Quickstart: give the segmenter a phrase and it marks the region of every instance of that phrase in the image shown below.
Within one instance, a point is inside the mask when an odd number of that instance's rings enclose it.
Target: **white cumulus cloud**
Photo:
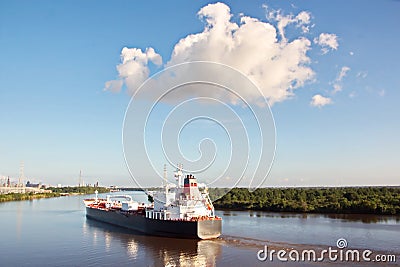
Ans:
[[[333,86],[334,90],[333,88],[333,93],[336,93],[342,90],[342,85],[338,83],[334,83]]]
[[[359,78],[364,79],[368,76],[368,72],[364,71],[361,71],[357,73],[356,77]]]
[[[118,93],[120,92],[123,85],[123,81],[121,80],[110,80],[105,83],[104,91],[109,91],[114,93]]]
[[[285,27],[290,24],[302,29],[302,33],[307,32],[312,17],[309,12],[303,11],[297,14],[284,15],[279,11],[274,11],[268,15],[276,22],[277,26],[259,19],[241,14],[239,22],[234,21],[229,6],[223,3],[207,4],[199,10],[198,15],[205,25],[201,32],[190,34],[180,40],[175,44],[169,61],[164,64],[164,68],[185,62],[196,61],[211,61],[221,63],[232,67],[240,71],[256,84],[270,104],[283,101],[293,96],[296,89],[300,88],[308,82],[314,82],[315,72],[310,68],[311,59],[308,55],[312,43],[309,38],[299,35],[288,42],[285,36]],[[163,64],[161,56],[151,47],[143,51],[137,48],[125,48],[121,51],[121,64],[117,65],[118,79],[105,83],[105,90],[118,92],[124,83],[131,94],[149,77],[149,62],[159,65]],[[326,34],[328,37],[321,34],[318,43],[336,50],[338,46],[335,34]],[[257,102],[252,92],[242,92],[244,98]]]
[[[157,65],[162,65],[162,57],[158,54],[157,54],[153,48],[147,48],[144,52],[140,49],[136,48],[130,48],[124,47],[121,52],[121,63],[117,67],[118,74],[120,79],[116,80],[106,81],[104,90],[115,92],[119,92],[125,82],[129,92],[132,93],[148,78],[150,72],[148,66],[149,61]]]
[[[198,13],[199,17],[205,20],[206,24],[203,32],[189,35],[178,42],[173,49],[171,60],[166,64],[169,66],[188,61],[203,60],[219,62],[236,68],[249,77],[261,90],[270,103],[282,101],[293,95],[294,90],[313,78],[314,72],[307,64],[311,62],[306,52],[310,49],[311,43],[308,39],[301,37],[290,42],[278,42],[276,30],[273,25],[248,16],[242,16],[239,23],[235,23],[230,20],[232,16],[228,6],[221,3],[205,5]]]
[[[338,76],[337,81],[342,81],[342,80],[347,74],[347,72],[351,69],[347,66],[343,66],[340,71]]]
[[[284,15],[281,10],[268,10],[268,6],[264,6],[267,12],[267,17],[269,20],[276,21],[277,25],[278,31],[282,39],[282,41],[286,42],[287,40],[285,36],[285,29],[288,25],[293,24],[297,27],[299,27],[302,29],[303,33],[305,33],[309,32],[309,25],[311,21],[311,15],[308,11],[303,11],[301,12],[297,15],[296,16],[292,14]]]
[[[336,93],[342,90],[343,84],[342,86],[342,81],[345,76],[346,78],[347,73],[351,70],[348,66],[343,66],[340,71],[338,75],[333,84],[333,93]]]
[[[327,97],[325,97],[319,94],[315,95],[314,95],[311,100],[310,105],[316,107],[322,107],[326,105],[331,104],[333,103],[331,99]]]
[[[314,42],[322,47],[321,49],[323,53],[324,54],[325,54],[331,50],[337,50],[339,45],[338,42],[337,38],[338,39],[336,34],[328,33],[321,33],[318,38],[314,38]]]

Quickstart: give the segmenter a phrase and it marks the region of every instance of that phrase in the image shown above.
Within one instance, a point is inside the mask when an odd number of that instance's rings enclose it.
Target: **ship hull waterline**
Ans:
[[[222,220],[210,220],[188,221],[166,220],[160,220],[147,218],[142,215],[131,213],[122,212],[114,210],[104,210],[88,207],[86,207],[86,216],[87,218],[114,225],[150,235],[180,238],[203,239],[213,239],[218,237],[221,235],[222,227]]]

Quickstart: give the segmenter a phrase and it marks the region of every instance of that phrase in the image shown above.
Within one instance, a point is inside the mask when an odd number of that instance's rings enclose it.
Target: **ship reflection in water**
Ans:
[[[148,266],[216,266],[217,258],[221,256],[222,244],[219,240],[204,240],[182,239],[162,237],[144,235],[138,232],[134,232],[130,230],[91,220],[84,220],[83,231],[84,235],[93,235],[93,246],[100,246],[105,245],[107,251],[111,251],[111,245],[115,246],[118,242],[126,251],[127,260],[135,262],[139,260],[138,264]]]
[[[280,262],[260,262],[257,258],[257,252],[267,244],[270,248],[285,249],[296,248],[300,249],[314,247],[318,249],[334,246],[339,237],[346,238],[351,249],[358,248],[398,255],[398,264],[400,257],[400,216],[303,214],[247,211],[216,211],[216,215],[223,217],[223,234],[217,239],[203,240],[167,238],[145,235],[111,225],[86,219],[85,212],[82,202],[87,196],[71,196],[71,197],[0,203],[1,221],[0,266],[91,266],[95,267],[110,266],[277,266],[286,266]],[[126,192],[142,202],[148,198],[144,193]],[[318,266],[313,262],[304,262],[303,265]],[[342,266],[344,262],[339,262],[334,266]],[[291,266],[299,266],[298,261]]]

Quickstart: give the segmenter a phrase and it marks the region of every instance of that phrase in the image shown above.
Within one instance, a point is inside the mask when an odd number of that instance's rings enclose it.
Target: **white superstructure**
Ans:
[[[190,174],[184,176],[180,167],[179,166],[175,173],[175,177],[177,181],[177,185],[165,183],[164,188],[165,190],[153,192],[148,192],[154,198],[154,209],[146,209],[146,218],[154,219],[175,220],[204,220],[216,218],[214,212],[214,208],[208,194],[208,191],[206,187],[200,192],[196,177]]]

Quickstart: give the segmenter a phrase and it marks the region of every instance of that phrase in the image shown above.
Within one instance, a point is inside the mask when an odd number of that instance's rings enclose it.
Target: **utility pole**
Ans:
[[[16,186],[20,187],[24,187],[24,163],[25,162],[21,161],[20,166],[20,175],[18,181],[18,185]]]
[[[78,187],[81,187],[82,185],[82,172],[80,169],[79,178]]]

